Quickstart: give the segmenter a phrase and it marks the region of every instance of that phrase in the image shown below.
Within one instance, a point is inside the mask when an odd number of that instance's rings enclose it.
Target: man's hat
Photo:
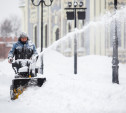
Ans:
[[[21,33],[20,34],[20,35],[18,39],[20,41],[21,38],[26,37],[27,37],[29,41],[29,35],[28,37],[27,33],[23,32]]]

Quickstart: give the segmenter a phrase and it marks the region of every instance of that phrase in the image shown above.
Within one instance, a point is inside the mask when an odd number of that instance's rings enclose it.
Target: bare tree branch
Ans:
[[[21,27],[21,20],[17,17],[19,16],[14,15],[10,16],[9,20],[7,17],[1,24],[0,27],[0,35],[3,37],[7,37],[11,35],[11,34],[15,34],[13,35],[18,36],[19,31],[20,33]]]

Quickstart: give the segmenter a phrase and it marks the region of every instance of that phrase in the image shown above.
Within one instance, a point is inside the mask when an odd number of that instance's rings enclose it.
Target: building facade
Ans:
[[[94,54],[101,55],[105,55],[112,56],[112,35],[111,26],[114,26],[109,24],[109,28],[107,25],[107,30],[103,21],[101,25],[97,21],[97,17],[103,17],[107,10],[108,11],[112,12],[114,8],[114,0],[76,0],[79,3],[81,1],[84,3],[84,7],[86,7],[86,16],[85,20],[77,20],[77,28],[80,29],[84,29],[84,31],[78,33],[77,38],[77,46],[78,56],[89,55]],[[53,2],[52,6],[48,7],[44,6],[43,17],[43,22],[44,20],[43,27],[44,25],[43,34],[44,32],[43,40],[43,44],[44,48],[45,48],[51,45],[56,41],[60,39],[70,32],[74,31],[74,20],[68,21],[66,17],[66,12],[65,8],[68,7],[68,0],[53,0]],[[35,44],[38,47],[42,46],[41,45],[41,6],[37,7],[33,6],[31,2],[31,0],[21,0],[20,5],[20,7],[22,11],[22,30],[26,32],[30,35],[31,39]],[[57,46],[57,50],[61,52],[66,56],[72,56],[74,52],[74,38],[68,38],[64,43]],[[125,62],[126,62],[126,61],[121,59],[126,59],[125,55],[121,53],[126,53],[125,46],[125,33],[125,24],[126,26],[125,21],[120,24],[121,31],[122,32],[118,34],[119,38],[119,44],[120,42],[119,49],[119,57],[120,61]],[[118,0],[118,8],[126,4],[126,0]],[[37,3],[41,0],[34,0],[35,4],[39,4]],[[45,0],[46,4],[50,4],[50,0],[46,1]],[[74,2],[75,0],[69,0],[69,2]],[[83,28],[84,24],[85,26],[87,25],[87,28]]]

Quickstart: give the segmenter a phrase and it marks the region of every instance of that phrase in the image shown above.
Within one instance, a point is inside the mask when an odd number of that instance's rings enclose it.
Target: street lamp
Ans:
[[[79,19],[84,20],[85,18],[85,9],[88,9],[86,8],[82,8],[83,4],[83,2],[80,2],[79,7],[76,6],[78,6],[78,2],[74,2],[73,6],[74,5],[73,9],[72,6],[71,8],[72,4],[71,2],[68,2],[68,8],[66,8],[64,9],[68,11],[66,12],[67,14],[67,20],[74,20],[74,25],[75,29],[77,26],[76,21],[77,17],[76,16],[77,10],[81,10],[83,11],[78,11],[78,19],[81,20]],[[75,34],[74,41],[74,74],[77,74],[77,41],[76,36]],[[67,10],[72,10],[72,12],[70,11]]]
[[[39,6],[41,3],[41,53],[43,50],[43,4],[48,7],[52,5],[53,0],[50,0],[51,3],[48,5],[45,3],[45,0],[40,0],[38,4],[36,4],[35,5],[34,0],[31,0],[31,1],[34,6]],[[43,75],[43,56],[42,54],[41,63],[41,68],[42,72],[41,72]]]
[[[119,62],[118,57],[118,42],[117,29],[117,22],[115,18],[115,37],[113,39],[113,53],[112,66],[112,71],[113,69],[112,74],[112,82],[115,83],[119,84],[118,75],[118,71],[119,65],[118,67]],[[117,0],[114,0],[114,6],[115,12],[116,14],[117,6]]]
[[[74,2],[74,7],[77,7],[78,3],[76,2]]]
[[[83,6],[83,2],[80,2],[79,6],[82,7]]]
[[[71,7],[72,6],[72,2],[68,2],[68,7]]]

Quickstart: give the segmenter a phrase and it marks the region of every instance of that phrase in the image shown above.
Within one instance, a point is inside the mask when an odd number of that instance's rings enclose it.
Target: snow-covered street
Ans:
[[[78,74],[76,75],[73,74],[73,57],[65,57],[59,53],[55,51],[50,50],[44,53],[44,75],[47,79],[46,83],[40,88],[38,87],[33,87],[29,88],[21,94],[17,100],[13,101],[10,100],[9,89],[11,82],[14,77],[14,73],[12,68],[10,64],[8,64],[7,60],[0,62],[0,113],[56,113],[126,113],[126,64],[119,64],[119,77],[120,85],[112,84],[112,62],[111,64],[112,59],[110,57],[102,56],[96,56],[94,55],[90,56],[78,57]]]

